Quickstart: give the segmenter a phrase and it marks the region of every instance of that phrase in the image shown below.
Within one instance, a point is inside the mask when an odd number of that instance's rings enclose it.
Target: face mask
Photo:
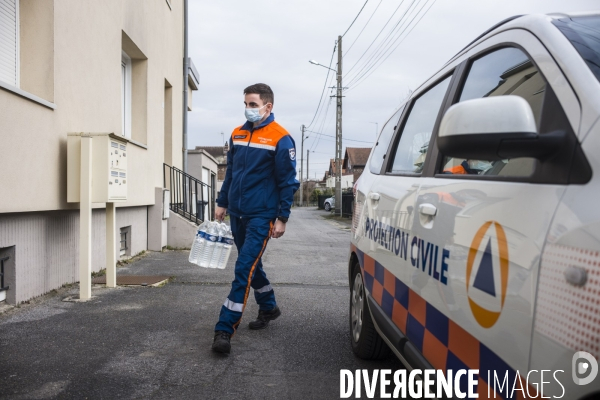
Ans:
[[[265,104],[265,106],[258,108],[246,108],[245,111],[245,116],[248,121],[253,123],[259,121],[263,118],[264,114],[260,116],[260,109],[261,109],[267,106]]]

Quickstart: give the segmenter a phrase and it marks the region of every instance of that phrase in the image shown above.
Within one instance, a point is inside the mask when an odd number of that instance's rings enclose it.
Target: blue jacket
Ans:
[[[289,217],[294,194],[300,185],[296,178],[296,153],[294,140],[284,128],[274,121],[274,115],[272,114],[255,129],[252,123],[248,122],[234,130],[229,141],[229,151],[227,155],[227,172],[217,202],[220,207],[226,207],[231,215],[238,217],[256,217],[275,218],[279,216]]]

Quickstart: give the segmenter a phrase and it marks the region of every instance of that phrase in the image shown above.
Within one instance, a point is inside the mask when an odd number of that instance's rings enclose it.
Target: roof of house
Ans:
[[[335,159],[330,159],[330,163],[329,170],[325,172],[327,173],[331,174],[328,176],[332,176],[337,175],[337,171]],[[347,169],[342,168],[342,175],[347,175],[346,170]]]
[[[225,155],[223,146],[196,146],[194,150],[190,150],[190,152],[199,151],[203,150],[212,156],[219,161],[222,161]]]
[[[196,149],[187,151],[188,155],[199,154],[201,154],[212,160],[215,164],[220,165],[219,160],[214,156],[205,150],[200,148],[201,149],[196,148]]]
[[[360,148],[346,147],[346,151],[344,159],[343,167],[348,169],[348,160],[350,160],[350,165],[354,167],[359,166],[365,166],[371,152],[371,148]]]

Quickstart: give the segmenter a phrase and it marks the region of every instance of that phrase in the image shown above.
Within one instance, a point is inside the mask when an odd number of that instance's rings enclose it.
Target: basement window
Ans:
[[[130,249],[131,233],[130,235],[131,230],[131,226],[127,226],[129,227],[124,227],[120,229],[120,256],[125,256],[130,255]]]
[[[0,303],[5,302],[11,304],[15,304],[16,302],[14,287],[15,287],[15,245],[10,247],[0,247]]]
[[[5,262],[8,262],[9,258],[10,257],[3,257],[5,258],[0,258],[0,302],[5,301],[6,299],[6,293],[9,288],[5,282]]]

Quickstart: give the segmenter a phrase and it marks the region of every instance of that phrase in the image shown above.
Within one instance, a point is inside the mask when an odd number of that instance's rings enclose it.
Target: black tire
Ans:
[[[350,289],[349,318],[351,342],[352,350],[357,357],[364,359],[382,359],[387,358],[390,354],[390,349],[375,329],[368,306],[367,301],[362,273],[359,265],[357,261],[353,269]]]
[[[331,205],[329,203],[325,203],[324,206],[325,211],[330,211],[331,209]]]

